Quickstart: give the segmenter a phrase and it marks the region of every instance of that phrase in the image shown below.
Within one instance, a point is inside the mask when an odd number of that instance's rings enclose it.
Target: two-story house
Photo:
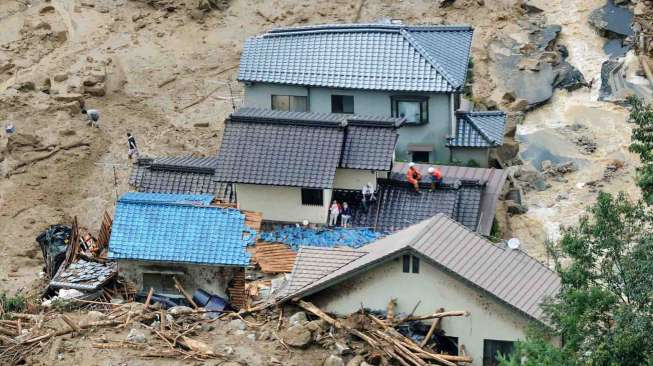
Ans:
[[[505,114],[499,113],[469,115],[462,113],[456,114],[466,81],[473,30],[468,26],[413,26],[391,23],[355,24],[323,25],[277,29],[249,39],[245,43],[241,59],[238,78],[245,86],[244,106],[284,111],[349,114],[405,118],[396,147],[396,159],[402,161],[427,162],[466,162],[473,160],[481,166],[486,166],[489,149],[502,145]]]
[[[397,129],[404,122],[403,118],[388,118],[356,116],[345,114],[296,112],[265,109],[241,108],[230,115],[226,121],[222,141],[215,166],[214,180],[233,184],[233,190],[240,208],[261,213],[266,221],[289,222],[308,222],[318,224],[326,224],[328,216],[328,209],[335,191],[359,191],[364,184],[371,183],[376,187],[377,177],[388,177],[392,167],[394,150],[397,139]]]

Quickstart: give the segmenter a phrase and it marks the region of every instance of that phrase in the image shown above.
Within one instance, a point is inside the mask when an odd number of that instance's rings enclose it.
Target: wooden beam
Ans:
[[[192,297],[184,290],[180,283],[175,276],[173,276],[173,280],[177,289],[186,299],[193,307],[194,309],[198,309],[198,308],[197,304],[193,301]]]
[[[424,347],[428,343],[434,332],[439,326],[440,323],[442,318],[436,318],[432,323],[430,328],[425,337],[420,344],[420,347]],[[436,313],[443,313],[445,308],[441,308],[437,310],[436,309]]]

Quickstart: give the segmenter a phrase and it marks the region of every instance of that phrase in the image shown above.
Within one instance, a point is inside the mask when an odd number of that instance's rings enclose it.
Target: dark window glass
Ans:
[[[410,273],[410,255],[403,255],[403,272],[406,273]]]
[[[272,95],[271,100],[271,108],[274,110],[288,111],[305,112],[308,110],[307,101],[307,97],[303,96],[274,95]]]
[[[412,151],[412,161],[416,163],[428,163],[429,161],[429,152],[418,151],[414,151],[413,153]]]
[[[406,118],[406,124],[424,124],[428,122],[428,98],[424,97],[392,97],[392,115],[395,117],[402,117]]]
[[[506,356],[510,354],[513,350],[514,346],[514,342],[510,341],[488,340],[484,340],[483,362],[483,366],[498,366],[497,355],[500,354]]]
[[[332,95],[331,98],[332,113],[343,113],[354,114],[354,97],[346,95]]]
[[[323,189],[312,189],[302,188],[301,193],[302,205],[310,205],[323,206]]]
[[[420,264],[420,260],[418,257],[414,256],[412,256],[412,273],[419,273]]]
[[[454,96],[454,111],[456,111],[460,109],[461,103],[461,95],[458,93],[457,92]]]

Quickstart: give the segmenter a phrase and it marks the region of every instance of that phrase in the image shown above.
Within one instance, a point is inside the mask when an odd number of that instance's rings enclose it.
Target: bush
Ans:
[[[12,297],[4,293],[0,294],[0,305],[2,310],[2,314],[13,312],[22,312],[26,308],[27,302],[24,296],[18,294]]]

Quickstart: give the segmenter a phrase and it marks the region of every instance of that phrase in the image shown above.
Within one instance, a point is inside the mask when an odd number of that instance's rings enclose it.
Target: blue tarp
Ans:
[[[290,245],[293,250],[297,251],[300,246],[332,247],[337,246],[346,246],[354,248],[358,248],[385,235],[385,233],[377,232],[367,228],[348,228],[318,229],[306,228],[295,226],[275,226],[274,231],[262,232],[259,237],[262,241],[284,243]]]

